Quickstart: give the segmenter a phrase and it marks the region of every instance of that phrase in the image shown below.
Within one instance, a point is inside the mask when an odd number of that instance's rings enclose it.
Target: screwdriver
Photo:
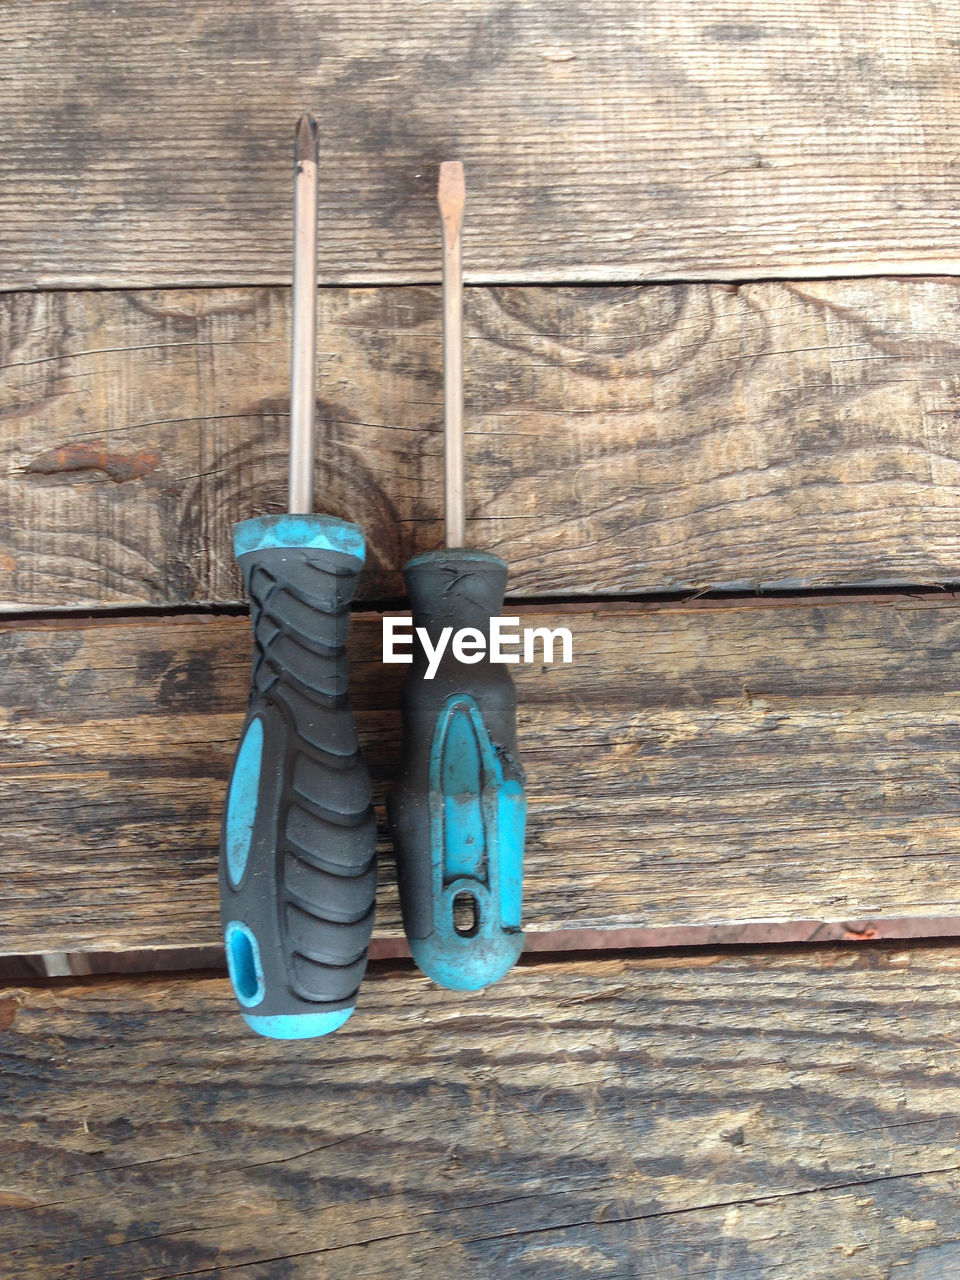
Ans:
[[[506,665],[492,663],[475,635],[469,663],[460,662],[448,644],[433,679],[426,679],[428,664],[424,646],[417,637],[403,695],[403,755],[390,806],[404,926],[414,960],[424,973],[444,987],[473,991],[497,981],[512,967],[523,947],[521,924],[522,867],[526,808],[523,771],[517,758],[516,692]],[[461,229],[465,196],[464,170],[460,161],[440,165],[438,196],[443,236],[443,326],[445,549],[414,556],[403,570],[416,628],[424,628],[435,650],[443,628],[471,629],[488,638],[491,618],[502,610],[509,566],[495,554],[465,547]]]
[[[376,829],[368,775],[359,752],[355,723],[349,700],[345,650],[350,604],[365,555],[365,536],[356,524],[312,512],[315,393],[317,200],[317,124],[308,114],[298,120],[295,139],[293,304],[288,514],[254,517],[234,526],[234,549],[250,601],[254,644],[252,683],[246,719],[233,767],[222,826],[220,865],[221,911],[230,979],[243,1016],[251,1029],[274,1039],[299,1039],[324,1035],[342,1025],[351,1014],[365,968],[373,921],[376,884]]]

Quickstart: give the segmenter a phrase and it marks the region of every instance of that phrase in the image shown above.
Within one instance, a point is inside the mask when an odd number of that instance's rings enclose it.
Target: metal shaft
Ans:
[[[305,114],[298,120],[295,142],[293,299],[291,377],[289,484],[289,509],[291,513],[310,513],[313,509],[316,321],[317,295],[317,125],[312,116]]]
[[[445,543],[448,548],[465,546],[464,452],[461,224],[465,199],[465,183],[463,165],[459,160],[440,164],[438,196],[443,234],[442,284],[443,304],[444,432]]]

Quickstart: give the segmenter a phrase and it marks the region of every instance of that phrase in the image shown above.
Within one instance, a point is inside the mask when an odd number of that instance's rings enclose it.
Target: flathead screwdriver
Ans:
[[[222,828],[220,866],[221,909],[229,974],[243,1017],[252,1029],[271,1038],[299,1039],[333,1032],[350,1016],[366,965],[376,890],[376,829],[368,776],[358,748],[356,728],[349,701],[345,645],[349,621],[348,608],[365,555],[365,537],[357,524],[313,513],[318,155],[316,122],[306,114],[298,122],[295,135],[293,312],[291,370],[289,514],[255,517],[234,526],[234,550],[250,598],[254,645],[252,683],[246,718],[231,776]]]
[[[502,610],[508,572],[507,563],[489,552],[466,547],[464,480],[461,230],[465,198],[463,165],[448,161],[440,166],[438,193],[443,239],[443,320],[445,549],[414,556],[404,569],[415,629],[424,628],[435,651],[444,629],[472,631],[472,661],[462,663],[448,643],[433,679],[429,679],[426,651],[418,638],[404,690],[402,762],[390,805],[404,925],[414,960],[427,975],[445,987],[470,991],[494,983],[510,969],[522,950],[521,912],[522,870],[526,807],[523,772],[517,757],[516,692],[507,667],[490,661],[490,620]]]

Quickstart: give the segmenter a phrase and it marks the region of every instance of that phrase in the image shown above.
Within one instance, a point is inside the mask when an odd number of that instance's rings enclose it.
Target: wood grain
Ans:
[[[442,991],[408,970],[374,974],[348,1027],[328,1040],[279,1045],[251,1037],[235,1012],[225,979],[125,981],[4,992],[2,1145],[4,1174],[0,1274],[13,1280],[153,1280],[189,1275],[275,1280],[458,1276],[527,1280],[649,1276],[661,1280],[944,1280],[960,1266],[960,1145],[956,1109],[960,954],[926,947],[592,961],[523,967],[478,998]]]
[[[960,601],[807,599],[779,605],[639,606],[523,611],[524,625],[568,625],[574,636],[574,665],[519,667],[520,737],[530,796],[524,918],[530,930],[603,929],[960,915],[957,709],[960,704]],[[246,618],[180,618],[6,625],[0,634],[0,794],[5,824],[0,936],[8,953],[212,945],[219,940],[215,869],[223,795],[247,692],[249,641]],[[404,668],[382,666],[379,619],[367,614],[356,619],[351,641],[354,699],[381,814],[399,750],[398,687]],[[378,936],[400,934],[392,864],[384,859]]]
[[[455,156],[465,161],[469,184],[466,262],[475,279],[525,281],[784,276],[958,271],[960,263],[954,110],[960,87],[960,20],[954,8],[904,0],[836,4],[834,0],[657,0],[639,7],[628,0],[501,3],[497,0],[412,0],[348,9],[333,0],[243,0],[172,4],[154,0],[108,8],[97,0],[15,0],[4,5],[4,37],[0,52],[2,283],[7,288],[275,283],[289,279],[290,157],[294,120],[306,108],[321,119],[321,274],[325,282],[406,282],[439,277],[435,188],[437,163]]]
[[[960,581],[960,298],[957,282],[919,280],[588,289],[473,289],[467,291],[468,537],[508,558],[514,595],[611,594],[729,586],[950,582]],[[286,502],[288,299],[283,289],[0,295],[0,520],[0,605],[11,610],[240,600],[230,543],[232,522]],[[317,498],[323,508],[360,521],[371,548],[360,597],[377,600],[403,592],[399,570],[409,555],[441,543],[441,418],[439,299],[433,289],[322,290]]]

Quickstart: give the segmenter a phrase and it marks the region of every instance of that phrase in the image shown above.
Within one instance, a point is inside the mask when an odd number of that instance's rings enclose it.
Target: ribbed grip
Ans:
[[[220,863],[221,905],[231,979],[246,1020],[257,1031],[280,1039],[326,1034],[344,1021],[353,1007],[365,968],[373,923],[376,882],[376,827],[367,772],[359,752],[355,724],[349,701],[345,646],[351,600],[363,558],[347,551],[315,546],[262,546],[237,556],[250,598],[254,640],[252,687],[246,721],[232,775],[224,819]],[[329,527],[324,517],[304,521]]]
[[[403,693],[403,759],[390,804],[404,924],[414,959],[425,973],[443,986],[474,990],[496,981],[513,965],[522,948],[521,897],[525,813],[524,774],[517,757],[516,694],[508,666],[489,661],[489,653],[476,663],[460,662],[450,641],[432,679],[427,678],[428,660],[423,644],[414,640],[413,659]],[[488,638],[491,618],[502,610],[508,567],[499,557],[478,551],[452,550],[420,555],[407,565],[405,575],[415,627],[424,629],[435,648],[445,627],[455,633],[469,627]],[[457,907],[467,908],[466,924],[458,916]]]

